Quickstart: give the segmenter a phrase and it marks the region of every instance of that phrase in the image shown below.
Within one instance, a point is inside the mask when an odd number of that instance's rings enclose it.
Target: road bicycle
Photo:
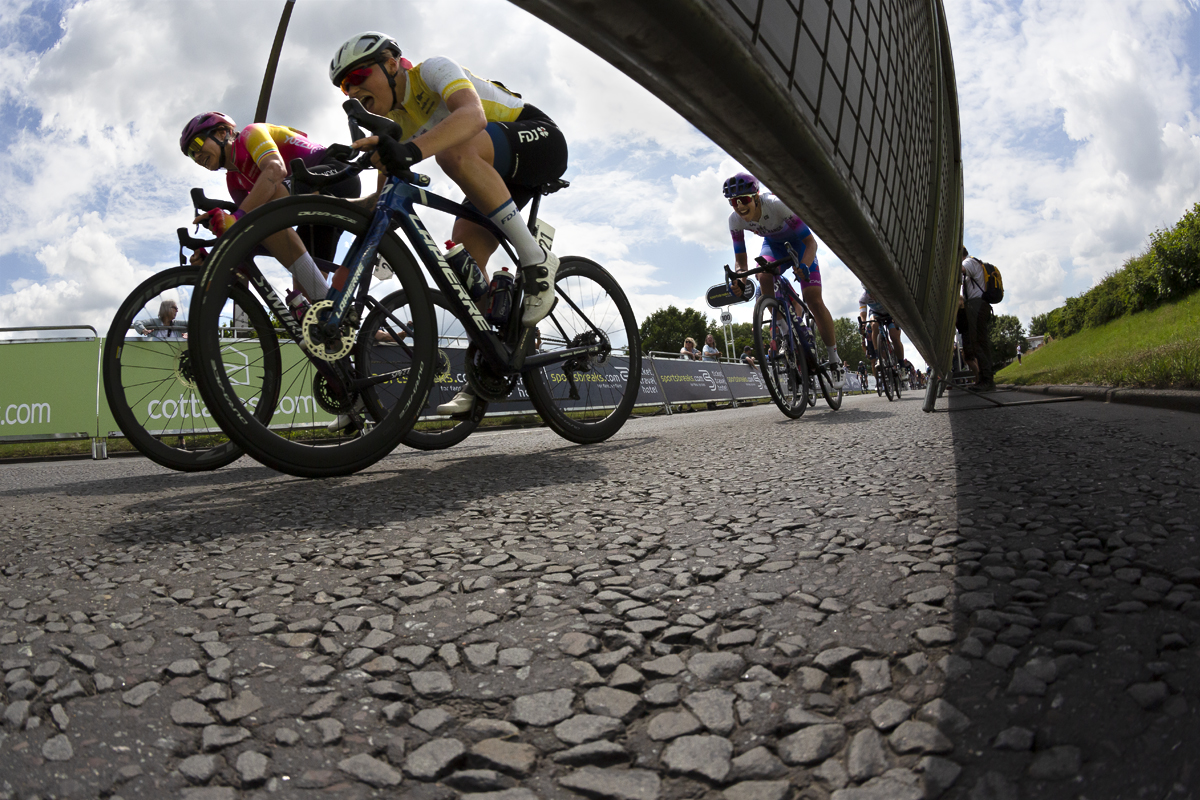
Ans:
[[[766,272],[775,276],[773,297],[760,296],[756,302],[752,321],[755,347],[762,375],[773,400],[783,413],[790,418],[800,418],[809,405],[815,405],[818,386],[830,409],[837,411],[841,405],[845,388],[835,388],[834,364],[817,358],[814,334],[816,327],[810,309],[788,281],[782,278],[781,262],[770,262],[761,256],[755,259],[759,267],[735,274],[728,266],[724,267],[727,285],[731,292],[733,281]],[[786,248],[794,269],[807,273],[790,243]],[[795,310],[799,306],[803,318],[797,318]]]
[[[864,324],[864,328],[869,325],[878,324],[878,342],[875,347],[878,362],[876,379],[877,383],[877,393],[886,394],[889,401],[901,398],[901,369],[896,359],[893,343],[889,334],[889,327],[893,322],[891,316],[885,313],[872,314],[870,322]]]
[[[620,429],[636,400],[640,371],[640,349],[636,320],[620,286],[601,266],[583,257],[562,257],[556,279],[557,303],[540,325],[546,352],[534,352],[534,331],[518,323],[525,284],[516,281],[512,320],[493,330],[417,215],[417,204],[465,218],[491,231],[514,264],[517,258],[501,232],[479,212],[426,191],[429,177],[407,172],[388,177],[373,209],[331,197],[297,196],[275,201],[246,215],[223,236],[204,267],[200,290],[192,301],[190,349],[197,368],[198,386],[214,416],[231,439],[268,466],[300,477],[345,475],[368,466],[392,451],[412,428],[441,369],[433,303],[420,266],[393,229],[402,231],[469,340],[464,371],[469,385],[484,402],[505,399],[521,379],[536,410],[551,429],[577,444],[603,441]],[[334,229],[338,254],[331,260],[313,259],[335,276],[329,294],[299,315],[290,310],[272,284],[291,277],[271,253],[270,245],[302,223]],[[238,285],[248,286],[257,303],[271,315],[280,334],[247,357],[227,355],[230,339],[221,324]],[[263,387],[269,386],[267,352],[290,348],[294,361],[315,371],[312,398],[284,407],[293,380],[283,377],[280,404],[268,426],[253,415]],[[397,137],[400,129],[388,119],[370,114],[352,99],[343,105],[350,119],[378,135]],[[352,424],[332,435],[311,422],[312,399],[322,408],[350,417]],[[302,163],[292,162],[293,176],[317,188],[341,180],[349,170],[364,168],[361,157],[340,173],[311,176]],[[372,276],[392,275],[401,285],[386,304],[369,293]],[[562,180],[541,188],[545,195],[568,185]],[[531,225],[549,245],[549,232],[532,221]],[[530,207],[529,218],[535,220],[540,194]],[[363,137],[352,123],[352,136]]]
[[[106,399],[121,434],[142,453],[160,465],[179,471],[205,471],[225,466],[243,455],[242,449],[228,439],[211,416],[197,390],[193,363],[189,355],[187,313],[201,269],[187,264],[185,249],[199,250],[213,245],[216,241],[192,238],[185,227],[178,229],[180,266],[159,272],[138,285],[118,308],[105,338],[101,358],[101,373]],[[260,337],[270,335],[271,323],[240,286],[233,291],[233,301],[247,310],[241,322],[249,334]],[[232,203],[206,198],[200,189],[192,190],[192,200],[197,213],[218,208],[234,210]],[[160,311],[173,302],[179,312],[170,325],[162,322]],[[264,402],[254,412],[266,425],[275,406]],[[225,327],[233,324],[232,315],[220,320]],[[267,397],[275,392],[267,385]]]

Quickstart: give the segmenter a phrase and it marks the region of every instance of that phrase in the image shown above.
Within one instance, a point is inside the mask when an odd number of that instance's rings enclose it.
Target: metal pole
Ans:
[[[295,0],[286,0],[269,57],[259,98],[254,118],[255,123],[265,123],[280,54]]]

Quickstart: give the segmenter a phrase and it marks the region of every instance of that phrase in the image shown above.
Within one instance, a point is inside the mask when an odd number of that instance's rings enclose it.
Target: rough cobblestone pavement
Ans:
[[[666,800],[846,800],[1200,797],[1200,596],[1199,497],[1200,418],[1182,413],[1078,403],[973,411],[958,399],[953,413],[921,414],[918,396],[893,403],[869,395],[788,422],[771,406],[631,421],[610,443],[581,449],[543,430],[478,435],[444,453],[398,452],[362,475],[327,481],[292,480],[245,460],[212,474],[173,475],[141,459],[0,466],[0,798],[412,798]]]

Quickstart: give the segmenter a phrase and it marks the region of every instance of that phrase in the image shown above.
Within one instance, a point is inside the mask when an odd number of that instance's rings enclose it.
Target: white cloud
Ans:
[[[1180,1],[1095,0],[1084,5],[1066,0],[1026,0],[1022,2],[949,1],[946,5],[955,51],[963,132],[967,241],[972,250],[1002,267],[1008,288],[1001,312],[1018,314],[1024,320],[1061,303],[1064,295],[1081,292],[1144,248],[1148,233],[1173,222],[1200,197],[1200,128],[1194,114],[1194,78],[1183,58],[1194,5]]]

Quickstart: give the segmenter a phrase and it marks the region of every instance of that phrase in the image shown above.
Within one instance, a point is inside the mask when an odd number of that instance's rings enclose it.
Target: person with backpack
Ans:
[[[1003,290],[998,270],[993,266],[971,256],[964,245],[962,252],[963,293],[965,302],[966,332],[964,339],[964,357],[976,376],[975,390],[990,391],[995,389],[990,342],[990,328],[993,315],[992,304],[1003,298]]]

